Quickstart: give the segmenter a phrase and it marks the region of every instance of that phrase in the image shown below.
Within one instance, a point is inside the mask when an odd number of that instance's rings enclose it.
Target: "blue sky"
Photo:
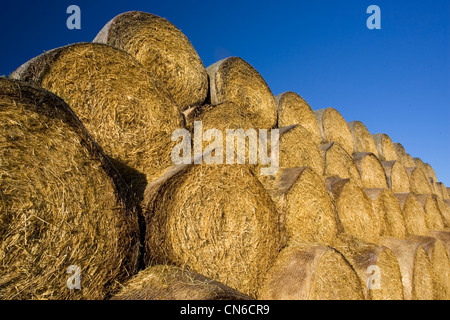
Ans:
[[[370,1],[359,0],[271,1],[156,1],[149,0],[105,1],[18,1],[0,4],[0,41],[3,45],[0,55],[0,74],[7,75],[23,63],[46,50],[72,43],[92,40],[105,23],[119,13],[132,10],[146,11],[167,18],[186,34],[198,52],[206,67],[227,56],[239,56],[249,62],[262,74],[275,95],[287,91],[295,91],[308,101],[313,109],[333,107],[339,110],[347,121],[359,120],[365,123],[371,133],[387,133],[394,142],[401,142],[411,155],[431,164],[440,180],[450,187],[450,131],[449,127],[450,75],[450,0]],[[70,30],[66,28],[67,6],[77,4],[81,9],[81,30]],[[381,8],[381,30],[370,30],[366,27],[367,7],[374,4]]]

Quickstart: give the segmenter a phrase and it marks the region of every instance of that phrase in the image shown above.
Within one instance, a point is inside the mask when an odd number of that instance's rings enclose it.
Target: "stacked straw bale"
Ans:
[[[431,165],[427,163],[424,164],[427,172],[427,176],[429,179],[432,189],[433,194],[438,195],[439,195],[438,192],[436,184],[438,180],[435,172]]]
[[[350,179],[360,187],[362,187],[361,177],[354,163],[352,158],[339,143],[335,142],[331,142],[321,145],[319,148],[322,154],[324,161],[324,169],[323,173],[325,178],[329,178],[334,176],[338,177],[342,179]]]
[[[391,190],[387,189],[364,189],[365,193],[372,199],[374,210],[379,218],[381,229],[380,235],[383,236],[392,237],[402,239],[406,238],[406,227],[405,222],[399,202]]]
[[[314,111],[317,121],[318,121],[323,143],[334,142],[338,142],[350,156],[353,154],[353,137],[348,125],[340,113],[336,109],[332,108],[327,108]]]
[[[0,117],[2,124],[0,132],[0,258],[0,299],[103,299],[115,290],[115,283],[123,281],[137,272],[139,249],[139,232],[136,206],[130,191],[119,174],[65,102],[51,93],[23,82],[0,78]],[[81,290],[68,290],[67,285],[69,275],[66,270],[71,266],[78,266],[81,277]]]
[[[380,243],[384,246],[388,247],[396,256],[399,264],[402,277],[402,281],[404,296],[405,300],[429,300],[433,299],[433,271],[431,263],[423,245],[419,241],[390,238],[382,238]]]
[[[438,206],[444,225],[446,229],[446,230],[450,230],[450,208],[445,202],[438,197],[436,197],[437,206]]]
[[[350,129],[353,137],[354,143],[354,152],[367,152],[375,154],[379,153],[378,152],[375,143],[372,136],[364,124],[360,121],[353,121],[348,123]]]
[[[409,193],[404,193],[402,194],[395,194],[396,198],[397,198],[402,209],[402,211],[405,222],[407,233],[410,235],[425,235],[429,232],[425,219],[425,213],[422,207],[417,198],[413,194]]]
[[[425,213],[425,220],[428,230],[434,230],[438,231],[444,229],[444,222],[439,208],[437,202],[436,195],[430,195],[424,194],[426,195],[416,195],[417,200],[422,206]]]
[[[102,44],[78,43],[47,52],[31,60],[14,72],[13,77],[34,83],[62,97],[71,107],[89,131],[111,159],[116,167],[122,174],[137,196],[140,199],[147,183],[159,176],[162,170],[172,165],[170,154],[174,144],[171,140],[171,135],[174,130],[182,125],[182,117],[172,99],[158,87],[155,81],[139,62],[122,50]]]
[[[195,272],[174,266],[164,265],[155,265],[147,268],[139,272],[136,276],[129,280],[119,292],[110,299],[112,300],[250,300],[251,298],[228,287],[220,283]]]
[[[265,280],[258,293],[258,298],[266,300],[360,300],[364,299],[360,282],[355,272],[344,257],[337,251],[331,247],[323,246],[308,246],[299,244],[286,247],[281,251],[272,267],[267,274]]]
[[[292,242],[331,244],[337,233],[337,226],[334,206],[331,198],[320,176],[315,173],[315,171],[307,167],[300,168],[282,168],[276,176],[267,176],[264,180],[264,184],[277,205],[279,209],[283,243]]]
[[[382,164],[387,180],[388,186],[392,191],[394,193],[407,193],[411,192],[410,182],[409,181],[409,177],[403,165],[398,161],[384,161],[380,164]]]
[[[427,253],[431,263],[433,274],[433,291],[435,300],[450,300],[450,260],[443,242],[435,238],[431,237],[418,236],[414,236],[409,239],[417,241],[423,245]]]
[[[402,279],[398,262],[394,254],[388,248],[378,245],[366,242],[348,235],[342,234],[335,239],[334,246],[350,263],[358,275],[363,289],[365,299],[376,300],[403,300]],[[377,277],[377,271],[371,269],[375,266],[379,267],[379,279],[373,279],[371,276]]]
[[[296,124],[300,124],[310,135],[312,140],[317,146],[321,144],[322,140],[320,128],[313,111],[308,103],[299,95],[293,92],[286,92],[279,95],[275,96],[278,110],[278,127],[284,127]]]
[[[334,177],[327,179],[326,184],[328,191],[333,195],[338,216],[338,224],[340,231],[365,241],[376,243],[379,241],[380,232],[381,228],[379,218],[376,214],[373,209],[371,200],[362,189],[349,179],[341,179]]]
[[[152,14],[136,11],[122,13],[115,17],[105,25],[96,37],[93,42],[111,45],[123,49],[139,61],[159,84],[169,92],[179,108],[184,109],[189,106],[204,103],[208,92],[208,82],[206,70],[198,54],[186,36],[170,22],[163,18]]]
[[[146,217],[146,239],[145,248],[147,255],[145,259],[147,264],[172,264],[186,267],[251,296],[255,296],[257,286],[261,281],[261,277],[271,264],[279,249],[279,233],[278,216],[275,205],[264,188],[248,167],[243,165],[208,165],[180,165],[147,187],[144,201],[148,210]]]
[[[444,183],[440,182],[437,182],[435,186],[436,186],[437,191],[437,195],[443,199],[445,200],[450,199],[449,195],[447,191],[447,189]]]
[[[448,256],[450,257],[450,232],[446,231],[430,231],[428,235],[441,241],[443,244],[446,250]]]
[[[398,159],[396,149],[390,137],[386,134],[373,134],[372,136],[374,141],[377,148],[378,153],[377,154],[380,161],[391,161],[396,160]]]
[[[425,172],[420,168],[422,167],[409,167],[411,168],[406,168],[406,171],[409,177],[410,182],[411,192],[417,194],[432,194],[432,188],[429,180]]]
[[[401,143],[394,143],[394,145],[398,161],[406,168],[410,167],[414,167],[416,166],[412,156],[407,153]]]
[[[226,101],[230,101],[241,107],[246,116],[255,124],[257,129],[264,128],[272,128],[276,126],[277,118],[277,106],[273,95],[269,87],[261,75],[248,63],[242,59],[237,57],[230,57],[219,61],[208,67],[207,71],[209,78],[211,104],[216,105]]]
[[[387,188],[388,186],[385,173],[382,165],[378,159],[374,154],[370,153],[354,153],[353,160],[355,165],[359,172],[361,178],[362,184],[364,188]]]

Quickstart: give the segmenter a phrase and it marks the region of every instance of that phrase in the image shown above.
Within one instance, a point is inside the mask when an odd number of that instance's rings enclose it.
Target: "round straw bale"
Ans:
[[[438,197],[436,197],[437,206],[438,206],[444,225],[447,230],[450,230],[450,207],[445,201],[449,202],[449,200],[442,200]]]
[[[115,290],[115,281],[122,281],[137,272],[139,249],[139,231],[136,206],[130,191],[121,177],[66,103],[55,95],[27,83],[0,78],[0,120],[2,124],[0,132],[0,275],[0,299],[103,299]],[[67,272],[69,267],[80,271],[81,289],[69,290],[67,284],[70,276]]]
[[[319,125],[313,111],[310,106],[301,96],[294,92],[285,92],[275,97],[278,109],[278,127],[282,127],[299,124],[310,134],[312,140],[316,145],[320,145],[322,141]]]
[[[388,186],[386,176],[383,168],[379,160],[374,154],[370,153],[355,153],[353,156],[353,160],[357,169],[359,171],[363,187],[366,188],[387,188]]]
[[[442,199],[447,200],[445,199],[450,199],[449,195],[448,194],[447,189],[444,183],[440,182],[438,182],[436,183],[437,195]]]
[[[394,193],[407,193],[411,192],[409,177],[403,165],[398,161],[384,161],[380,164],[382,164],[387,180],[388,186],[392,191]]]
[[[348,154],[352,155],[354,142],[353,141],[353,137],[348,125],[340,113],[336,109],[332,108],[327,108],[314,111],[316,118],[318,122],[322,137],[323,143],[332,142],[338,142],[344,149]]]
[[[221,282],[243,293],[254,296],[262,275],[268,268],[279,249],[279,233],[278,216],[275,205],[264,188],[246,165],[220,165],[185,165],[179,166],[147,187],[144,200],[148,210],[146,214],[146,244],[145,248],[147,255],[145,260],[147,264],[171,264],[185,267]]]
[[[406,229],[409,235],[427,235],[428,229],[425,219],[425,213],[423,208],[414,195],[410,193],[404,193],[400,194],[394,194],[398,200],[401,207],[406,226]]]
[[[337,226],[334,206],[331,198],[320,176],[313,169],[306,167],[299,168],[282,168],[276,176],[266,176],[264,180],[264,184],[277,205],[279,209],[281,226],[280,228],[283,232],[283,243],[295,241],[299,242],[310,243],[331,244],[338,231]]]
[[[346,260],[339,252],[332,248],[325,246],[308,246],[299,244],[285,247],[278,256],[275,262],[266,275],[265,281],[259,290],[258,298],[265,300],[360,300],[364,299],[360,282],[355,272]]]
[[[333,177],[327,179],[326,184],[328,191],[333,195],[338,216],[338,220],[340,231],[361,239],[365,241],[377,243],[379,239],[381,228],[379,218],[373,210],[371,199],[366,195],[362,189],[349,179],[341,179]]]
[[[174,130],[182,125],[182,117],[172,100],[161,90],[139,62],[122,50],[102,44],[78,43],[47,52],[31,60],[14,72],[13,77],[34,83],[62,97],[71,107],[108,156],[112,158],[113,163],[140,199],[147,182],[160,175],[161,170],[172,165],[170,154],[174,144],[171,140],[171,135]]]
[[[421,243],[424,247],[427,253],[430,260],[433,272],[433,282],[434,300],[450,300],[450,260],[443,242],[437,239],[432,237],[418,236],[413,236],[408,239],[417,241]]]
[[[427,176],[429,179],[432,189],[433,194],[439,195],[436,187],[437,180],[438,182],[436,174],[434,170],[431,166],[430,164],[426,163],[424,164],[427,172]]]
[[[406,168],[406,171],[409,177],[410,182],[411,192],[417,194],[432,194],[432,190],[430,182],[424,171],[419,167],[409,167],[411,168]]]
[[[375,154],[378,152],[376,147],[372,136],[364,124],[360,121],[354,121],[347,123],[350,129],[353,137],[354,143],[354,152],[369,152]]]
[[[324,169],[324,159],[316,144],[311,137],[307,130],[300,125],[299,125],[281,136],[279,144],[279,163],[280,167],[310,167],[318,174],[322,176]]]
[[[321,151],[324,161],[324,176],[327,178],[331,177],[336,176],[342,179],[350,179],[360,187],[362,187],[361,177],[354,163],[352,158],[342,147],[339,143],[335,142],[330,142],[332,143],[327,143],[320,146],[319,149]]]
[[[402,277],[402,281],[404,296],[405,300],[429,300],[433,299],[433,271],[431,263],[423,245],[418,241],[397,239],[393,238],[387,238],[383,237],[380,243],[384,246],[388,247],[396,256],[399,264]]]
[[[242,59],[237,57],[231,57],[215,63],[207,68],[210,84],[210,102],[215,105],[226,101],[230,101],[241,107],[243,111],[255,124],[259,128],[271,128],[276,126],[277,118],[277,106],[273,95],[269,87],[261,75],[248,63]]]
[[[382,236],[393,237],[403,239],[406,237],[406,228],[404,219],[400,205],[397,199],[390,189],[364,189],[365,193],[372,199],[373,206],[376,213],[380,220],[381,231],[380,235]]]
[[[398,161],[406,168],[411,167],[415,167],[415,163],[412,157],[408,154],[406,152],[402,144],[398,143],[394,143],[394,146],[396,153]]]
[[[381,162],[382,161],[389,161],[398,160],[397,156],[396,149],[390,137],[386,134],[373,134],[372,136],[378,151],[377,155]]]
[[[118,293],[111,298],[111,300],[251,300],[252,298],[236,291],[218,282],[192,271],[174,266],[166,265],[155,265],[147,268],[141,271],[134,277],[128,281]]]
[[[208,91],[208,82],[206,70],[198,54],[188,39],[180,30],[167,20],[152,14],[136,11],[121,13],[115,17],[106,24],[93,41],[94,42],[108,44],[123,49],[139,61],[159,84],[168,91],[178,106],[182,109],[195,104],[200,104],[205,101]]]
[[[397,260],[395,256],[388,248],[378,245],[366,242],[348,235],[342,234],[335,239],[334,246],[350,263],[356,272],[361,282],[365,299],[376,300],[403,300],[403,294],[400,268]],[[373,266],[379,267],[378,272]]]
[[[442,216],[436,200],[437,197],[434,195],[429,195],[425,194],[423,195],[416,195],[416,198],[423,208],[425,213],[425,221],[428,229],[431,230],[436,230],[436,231],[444,229],[444,224]]]
[[[429,236],[440,240],[443,244],[447,252],[447,254],[450,258],[450,232],[446,231],[430,231],[428,235]]]

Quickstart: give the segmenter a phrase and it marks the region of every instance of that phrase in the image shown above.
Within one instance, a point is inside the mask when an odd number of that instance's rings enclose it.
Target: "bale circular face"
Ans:
[[[332,108],[327,108],[314,111],[317,121],[318,121],[322,136],[323,143],[332,142],[338,142],[350,156],[353,154],[353,147],[354,143],[352,134],[347,123],[342,116],[336,109]]]
[[[363,187],[366,188],[386,188],[388,187],[386,178],[384,170],[379,160],[374,154],[370,153],[355,153],[353,157],[354,163],[360,174]]]
[[[274,204],[262,185],[246,165],[188,165],[168,177],[164,177],[146,189],[145,201],[148,211],[146,218],[146,249],[148,263],[170,263],[181,266],[187,266],[192,270],[217,280],[243,293],[254,296],[262,275],[266,271],[279,249],[279,236],[278,215]]]
[[[189,106],[204,103],[208,90],[208,81],[206,71],[202,62],[196,51],[185,35],[171,23],[165,19],[155,15],[143,12],[133,11],[120,14],[107,23],[92,42],[108,44],[124,50],[137,59],[160,85],[168,91],[181,110]]]
[[[272,128],[276,126],[277,118],[277,106],[273,95],[268,85],[259,73],[248,63],[242,59],[237,57],[232,57],[217,62],[206,69],[210,80],[210,96],[212,104],[219,104],[227,101],[232,102],[239,106],[250,120],[256,125],[258,129],[265,128]]]
[[[355,183],[348,179],[329,178],[326,182],[327,188],[333,195],[338,216],[338,220],[341,231],[356,238],[369,242],[377,243],[379,240],[381,227],[379,218],[373,209],[372,205],[372,201],[365,193],[362,189],[358,187]]]
[[[278,113],[278,127],[283,127],[298,124],[302,126],[310,135],[312,140],[317,146],[321,144],[322,140],[319,125],[311,108],[305,100],[296,93],[292,92],[286,92],[274,97],[277,103]]]
[[[115,290],[115,285],[137,272],[139,245],[139,235],[136,207],[126,184],[68,106],[59,98],[48,92],[25,83],[0,78],[0,117],[2,124],[0,132],[0,210],[0,270],[1,278],[0,299],[103,299]],[[75,286],[69,288],[69,282]]]
[[[367,152],[377,154],[377,150],[372,136],[366,127],[362,122],[358,121],[354,121],[347,123],[350,129],[353,137],[354,143],[354,152]]]
[[[337,237],[333,246],[348,260],[358,275],[364,291],[365,298],[372,300],[403,300],[402,279],[399,263],[393,252],[389,248],[363,241],[347,234],[342,234]]]
[[[324,177],[329,178],[335,176],[344,179],[350,179],[360,187],[362,187],[361,177],[354,163],[352,158],[342,147],[339,143],[335,142],[320,145],[319,150],[321,151],[324,161]]]
[[[182,125],[182,117],[174,103],[163,90],[158,87],[155,81],[139,62],[122,50],[107,45],[87,43],[80,43],[48,51],[23,65],[12,75],[16,78],[32,82],[62,97],[70,106],[113,162],[137,195],[141,197],[147,183],[160,174],[161,170],[172,165],[170,154],[172,146],[171,133]]]
[[[258,298],[265,300],[364,300],[363,292],[358,277],[355,272],[343,256],[337,251],[332,248],[324,246],[309,246],[300,244],[289,246],[283,249],[278,256],[275,262],[267,274],[263,284],[259,291]]]
[[[377,148],[377,155],[381,162],[382,161],[393,161],[398,159],[395,147],[390,137],[386,134],[373,134],[373,139]]]
[[[147,268],[139,272],[134,278],[130,279],[118,293],[111,298],[111,300],[250,300],[251,298],[228,287],[220,283],[195,272],[174,266],[166,265],[155,265]]]

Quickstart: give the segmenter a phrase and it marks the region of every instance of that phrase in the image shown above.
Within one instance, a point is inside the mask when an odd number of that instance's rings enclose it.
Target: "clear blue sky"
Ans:
[[[239,56],[251,63],[263,76],[275,95],[287,91],[295,91],[304,97],[314,109],[334,107],[340,111],[347,121],[359,120],[365,123],[371,133],[388,133],[394,142],[401,142],[409,153],[432,165],[441,181],[450,187],[450,132],[449,128],[450,86],[450,0],[371,1],[360,0],[270,1],[156,1],[149,0],[105,1],[22,1],[18,0],[0,3],[0,41],[3,47],[0,51],[0,74],[7,75],[24,62],[46,50],[76,42],[91,41],[104,24],[116,15],[125,11],[141,10],[165,17],[184,32],[197,50],[206,67],[218,60],[230,56]],[[81,30],[68,30],[66,9],[71,3],[81,7]],[[367,7],[374,4],[381,8],[381,30],[370,30],[366,27]]]

